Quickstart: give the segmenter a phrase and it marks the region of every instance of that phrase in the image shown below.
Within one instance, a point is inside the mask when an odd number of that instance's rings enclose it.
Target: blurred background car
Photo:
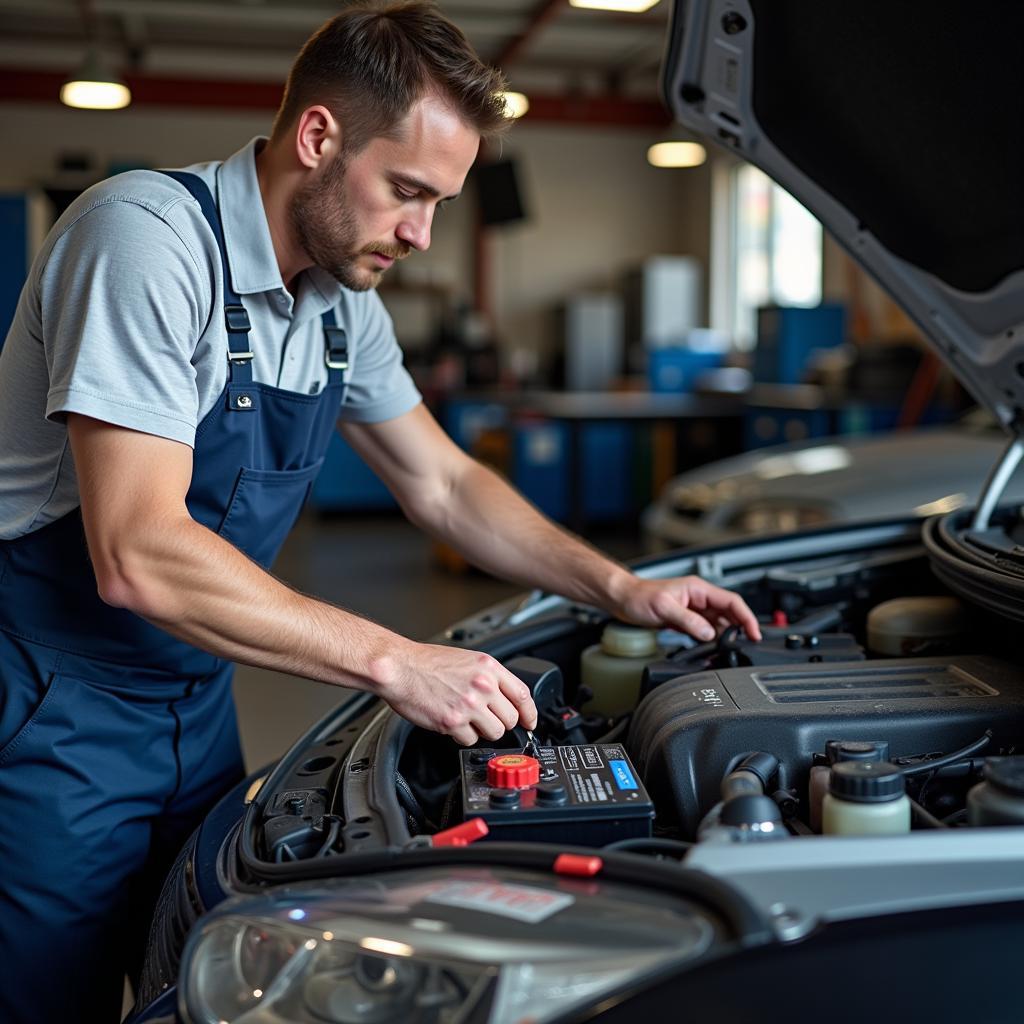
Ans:
[[[914,514],[922,517],[953,511],[973,502],[1007,441],[988,413],[976,409],[954,426],[894,432],[880,436],[835,437],[765,448],[714,462],[674,477],[642,516],[644,545],[653,552],[771,533],[785,533],[812,526],[883,519]],[[1024,473],[1016,473],[1006,493],[1007,501],[1024,501]]]

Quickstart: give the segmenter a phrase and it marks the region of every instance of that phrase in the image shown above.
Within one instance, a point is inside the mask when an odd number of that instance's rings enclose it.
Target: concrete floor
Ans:
[[[287,541],[274,567],[275,574],[296,588],[352,610],[412,638],[424,641],[460,618],[523,590],[471,571],[458,576],[439,568],[432,558],[430,540],[397,514],[326,518],[309,513],[303,517]],[[235,691],[243,749],[248,770],[254,770],[278,758],[304,730],[342,700],[348,691],[313,681],[240,665],[236,672]],[[638,542],[620,532],[590,539],[622,559],[640,552]]]

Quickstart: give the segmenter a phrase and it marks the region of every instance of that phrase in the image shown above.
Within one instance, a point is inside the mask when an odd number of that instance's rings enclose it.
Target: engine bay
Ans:
[[[535,746],[519,728],[500,741],[464,750],[445,737],[414,728],[377,703],[343,728],[310,737],[263,807],[252,844],[261,863],[278,865],[445,844],[460,826],[479,818],[487,825],[482,842],[544,842],[683,858],[694,843],[785,839],[831,832],[823,806],[843,796],[835,776],[883,774],[886,779],[849,782],[847,807],[853,815],[876,814],[863,787],[907,801],[906,831],[963,829],[975,824],[1013,823],[1024,802],[1016,755],[1024,735],[1024,680],[1009,623],[951,594],[933,575],[924,549],[904,531],[892,531],[888,543],[820,545],[820,551],[799,559],[782,542],[739,550],[731,564],[695,564],[691,568],[739,591],[760,618],[764,639],[756,644],[732,626],[707,644],[667,630],[630,652],[630,680],[593,671],[608,668],[601,634],[623,628],[595,611],[562,602],[519,618],[492,613],[451,631],[453,642],[491,652],[530,686],[540,713]],[[1002,819],[971,810],[972,795],[998,788]]]

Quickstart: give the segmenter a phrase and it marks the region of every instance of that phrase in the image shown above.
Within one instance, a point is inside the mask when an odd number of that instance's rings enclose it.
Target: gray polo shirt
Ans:
[[[0,538],[10,539],[35,530],[77,508],[80,499],[64,421],[69,411],[193,446],[197,425],[212,408],[226,384],[228,363],[220,257],[214,237],[195,200],[175,180],[153,171],[132,171],[98,183],[76,199],[50,232],[31,269],[0,359]],[[258,186],[254,160],[259,138],[225,161],[185,168],[203,177],[218,199],[233,282],[251,318],[254,380],[307,395],[327,384],[321,314],[332,306],[349,339],[350,385],[341,420],[374,423],[404,414],[421,401],[404,366],[391,321],[375,291],[350,292],[317,267],[300,274],[294,300],[281,279]]]

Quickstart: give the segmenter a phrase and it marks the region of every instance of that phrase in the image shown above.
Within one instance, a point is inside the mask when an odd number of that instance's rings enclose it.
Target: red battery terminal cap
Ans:
[[[594,856],[571,854],[560,854],[555,860],[553,866],[555,872],[562,875],[582,877],[592,877],[598,874],[603,868],[603,860],[598,856]]]
[[[489,831],[487,824],[481,818],[473,818],[459,825],[435,834],[432,838],[431,843],[433,847],[462,847],[486,836]]]
[[[487,777],[488,785],[493,788],[520,789],[535,785],[539,782],[540,772],[540,764],[538,760],[525,754],[508,754],[492,758],[487,765]]]

